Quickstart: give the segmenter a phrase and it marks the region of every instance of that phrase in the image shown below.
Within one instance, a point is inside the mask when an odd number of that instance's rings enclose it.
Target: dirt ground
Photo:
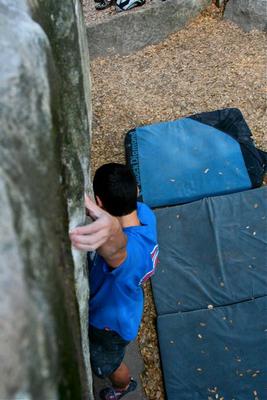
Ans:
[[[267,149],[265,133],[266,125],[266,45],[264,33],[254,31],[246,33],[232,23],[221,20],[215,9],[211,8],[196,19],[182,30],[172,35],[160,44],[148,47],[132,55],[123,57],[114,57],[107,59],[97,59],[91,64],[93,95],[93,139],[91,155],[94,169],[104,163],[113,161],[124,162],[124,138],[127,131],[137,126],[162,121],[171,120],[194,113],[228,107],[238,107],[244,115],[253,133],[256,143],[259,147]],[[146,288],[146,301],[144,317],[139,336],[139,343],[145,364],[145,369],[142,379],[148,400],[164,399],[162,380],[155,323],[155,312],[149,283]]]

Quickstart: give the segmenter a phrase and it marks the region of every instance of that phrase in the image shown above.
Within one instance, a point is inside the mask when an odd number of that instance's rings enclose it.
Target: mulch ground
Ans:
[[[266,123],[266,45],[265,34],[257,31],[246,33],[232,23],[221,20],[219,13],[212,7],[183,29],[159,44],[148,47],[130,56],[97,59],[91,64],[93,99],[93,140],[91,152],[93,170],[106,162],[124,162],[124,138],[127,131],[139,125],[171,120],[195,113],[227,107],[237,107],[241,110],[251,129],[257,145],[262,148],[267,148],[265,133]],[[146,299],[144,316],[139,335],[139,343],[145,366],[142,380],[148,400],[164,399],[162,379],[155,324],[156,316],[149,282],[145,287]]]

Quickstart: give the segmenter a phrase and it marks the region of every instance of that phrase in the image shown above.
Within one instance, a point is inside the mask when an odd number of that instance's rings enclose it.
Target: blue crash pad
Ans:
[[[167,400],[214,400],[218,399],[231,400],[267,399],[267,365],[266,361],[267,347],[267,296],[253,300],[223,307],[217,307],[212,310],[203,310],[165,315],[158,317],[158,333],[160,349]]]
[[[251,183],[242,154],[239,143],[229,135],[213,127],[190,118],[185,118],[174,121],[160,123],[136,128],[131,137],[132,146],[131,165],[135,172],[135,164],[138,168],[137,177],[143,201],[153,207],[180,204],[196,200],[207,196],[225,194],[240,191],[251,188]]]
[[[166,207],[155,211],[158,224],[158,238],[160,249],[159,263],[155,275],[152,279],[152,288],[156,307],[158,334],[166,396],[166,400],[267,400],[267,304],[267,188],[248,190],[260,186],[267,168],[267,154],[255,147],[249,127],[238,109],[231,108],[193,115],[179,120],[135,128],[126,135],[125,144],[127,162],[133,169],[141,192],[140,199],[153,207]]]
[[[159,262],[156,273],[152,280],[152,287],[157,313],[158,335],[166,395],[166,400],[214,400],[219,399],[234,400],[267,399],[267,365],[266,361],[267,345],[267,187],[200,200],[195,203],[155,210],[158,226],[158,237],[160,249]]]
[[[205,199],[189,204],[155,210],[158,227],[158,239],[160,246],[159,262],[156,275],[152,279],[152,287],[157,313],[162,314],[206,308],[208,304],[215,305],[224,305],[242,301],[267,294],[267,188],[263,187],[239,193]]]

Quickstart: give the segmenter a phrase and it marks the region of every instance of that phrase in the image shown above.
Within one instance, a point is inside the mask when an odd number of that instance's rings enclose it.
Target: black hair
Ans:
[[[129,214],[137,209],[137,185],[135,177],[133,173],[129,167],[125,165],[117,163],[109,163],[103,165],[96,171],[93,182],[94,195],[99,197],[103,205],[103,208],[113,216],[123,216]]]

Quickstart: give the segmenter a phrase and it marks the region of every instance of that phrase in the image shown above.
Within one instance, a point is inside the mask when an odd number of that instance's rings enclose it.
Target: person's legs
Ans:
[[[134,391],[137,387],[137,383],[131,376],[130,378],[129,370],[125,363],[121,362],[120,366],[108,377],[112,381],[112,386],[104,389],[100,391],[99,395],[102,400],[119,400],[123,397],[129,393]]]
[[[119,389],[126,389],[128,386],[130,382],[131,378],[128,367],[126,365],[123,361],[118,368],[109,376],[109,378],[111,381],[113,386]]]
[[[122,361],[125,354],[125,349],[129,342],[121,338],[116,332],[97,329],[96,327],[89,326],[90,352],[91,364],[93,372],[99,377],[102,378],[108,377],[112,383],[112,387],[108,387],[101,390],[99,394],[101,399],[106,400],[118,400],[125,396],[126,394],[135,390],[137,386],[137,382],[131,377],[127,365]]]

